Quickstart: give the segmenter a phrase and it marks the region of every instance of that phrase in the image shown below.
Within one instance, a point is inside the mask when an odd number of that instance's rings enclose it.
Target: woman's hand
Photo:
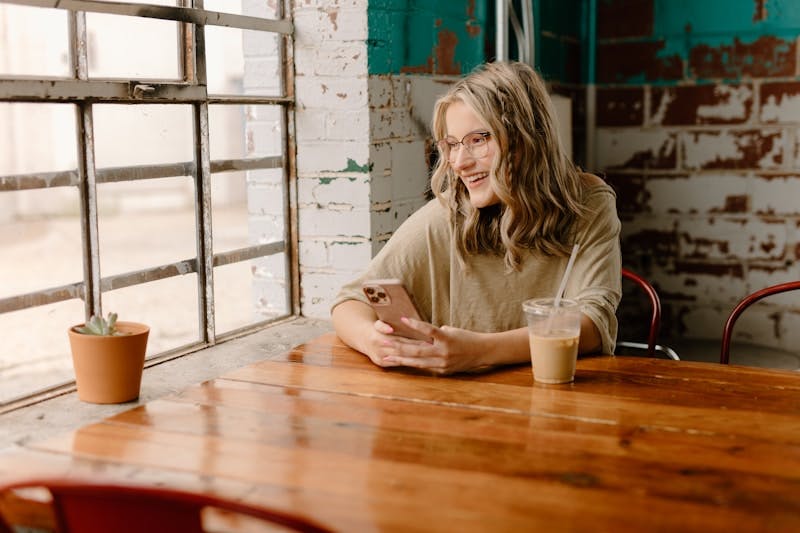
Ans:
[[[448,326],[436,327],[426,322],[410,319],[403,319],[406,325],[430,338],[431,342],[410,339],[395,335],[391,326],[377,319],[375,312],[367,303],[350,299],[333,308],[332,318],[337,335],[348,345],[363,353],[375,364],[382,367],[404,366],[425,369],[436,374],[448,374],[459,372],[480,371],[496,365],[530,362],[527,328],[491,333],[480,333]]]
[[[458,372],[465,372],[482,370],[492,366],[489,350],[484,346],[488,335],[448,326],[435,327],[429,323],[403,317],[403,322],[413,329],[431,338],[432,343],[390,335],[392,327],[380,321],[376,321],[374,325],[380,344],[376,354],[381,361],[369,356],[379,366],[405,366],[429,370],[434,373],[443,375]]]

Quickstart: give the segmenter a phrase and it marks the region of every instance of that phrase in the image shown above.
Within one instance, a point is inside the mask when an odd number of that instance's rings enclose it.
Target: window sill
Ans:
[[[43,400],[0,415],[0,450],[69,431],[190,386],[211,379],[239,367],[278,355],[297,345],[332,329],[329,321],[304,318],[297,318],[254,333],[227,341],[145,369],[142,381],[140,398],[136,401],[122,404],[100,405],[81,402],[74,392]]]

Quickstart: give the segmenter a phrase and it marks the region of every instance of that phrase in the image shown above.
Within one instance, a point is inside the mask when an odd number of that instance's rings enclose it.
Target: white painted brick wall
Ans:
[[[348,204],[359,208],[368,209],[370,205],[369,197],[371,185],[368,174],[358,174],[351,176],[344,176],[333,178],[298,178],[298,201],[300,205],[310,207],[325,207],[329,205],[339,205]]]
[[[597,165],[601,168],[622,167],[637,154],[649,153],[655,156],[661,150],[668,151],[676,149],[675,134],[666,130],[660,129],[651,130],[643,129],[620,129],[598,128],[596,140]]]
[[[296,93],[298,112],[307,109],[357,110],[365,108],[368,103],[367,89],[365,79],[359,78],[348,78],[328,76],[324,77],[298,73],[296,80]]]
[[[301,275],[301,311],[305,316],[328,318],[330,303],[342,284],[359,274],[401,222],[425,203],[424,195],[429,183],[424,151],[433,100],[452,80],[436,81],[420,76],[369,76],[367,69],[367,0],[295,0],[293,18],[295,29],[295,126],[300,269]],[[273,185],[268,179],[252,180],[251,230],[254,239],[264,239],[281,230]],[[280,125],[274,119],[249,117],[248,141],[252,142],[252,153],[259,154],[275,149],[274,136]],[[273,67],[268,60],[269,43],[251,38],[245,42],[252,80],[245,85],[256,87],[262,77],[268,76]],[[265,265],[256,271],[263,279],[259,303],[278,301],[280,297],[262,291],[284,291],[286,281],[269,276]]]
[[[354,165],[358,167],[369,167],[369,147],[365,142],[347,141],[309,141],[302,144],[298,143],[297,150],[297,163],[298,175],[302,177],[311,175],[316,176],[327,173],[345,172],[352,173],[348,168]]]
[[[649,204],[654,213],[679,213],[690,214],[718,212],[725,208],[727,198],[733,196],[742,196],[746,194],[749,181],[745,174],[725,173],[675,177],[677,176],[647,177],[645,188],[650,194]],[[699,187],[706,194],[696,194]]]

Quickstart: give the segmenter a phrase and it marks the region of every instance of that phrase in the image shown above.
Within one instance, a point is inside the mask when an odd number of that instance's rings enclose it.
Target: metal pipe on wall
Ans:
[[[535,65],[535,51],[534,0],[524,0],[520,3],[522,15],[521,23],[512,0],[497,0],[496,5],[496,56],[498,61],[509,60],[509,23],[514,31],[517,43],[518,60],[533,66]]]
[[[535,67],[535,40],[534,11],[533,0],[522,0],[522,21],[525,46],[522,47],[523,53],[520,58],[523,62]]]
[[[496,59],[499,61],[504,61],[508,60],[508,48],[509,44],[508,35],[508,0],[496,0]]]
[[[596,74],[595,70],[596,52],[597,0],[587,0],[586,9],[586,39],[587,43],[586,50],[586,70],[585,74],[586,92],[586,115],[585,130],[586,152],[586,168],[590,171],[595,170],[596,158],[595,136],[596,108],[596,89],[595,82]]]

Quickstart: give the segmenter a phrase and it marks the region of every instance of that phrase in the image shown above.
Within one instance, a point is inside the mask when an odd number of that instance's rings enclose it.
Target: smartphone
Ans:
[[[421,320],[420,315],[411,297],[399,279],[386,279],[366,280],[362,285],[362,289],[370,304],[380,320],[392,326],[396,334],[404,337],[431,342],[430,338],[405,325],[400,319],[404,317]]]

